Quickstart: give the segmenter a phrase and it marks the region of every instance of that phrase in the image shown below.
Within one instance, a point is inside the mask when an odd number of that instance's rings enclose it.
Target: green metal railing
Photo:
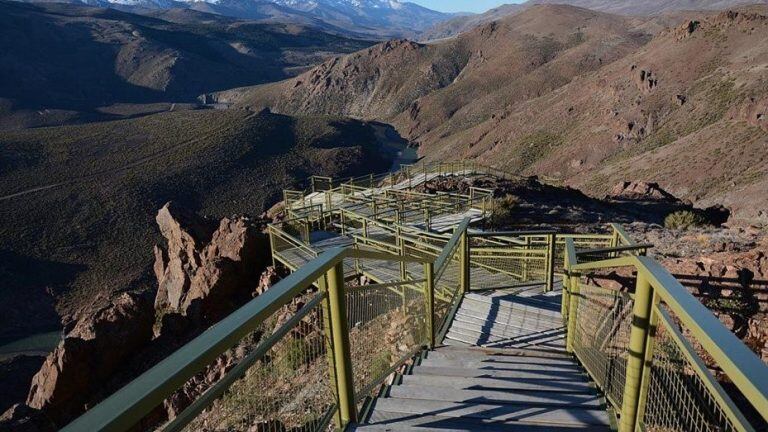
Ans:
[[[750,402],[763,419],[752,419],[759,423],[768,420],[768,367],[656,261],[641,254],[651,245],[633,245],[617,247],[596,261],[594,251],[577,251],[573,239],[566,241],[566,274],[564,286],[564,316],[567,322],[567,349],[575,354],[604,393],[619,416],[619,431],[751,431],[755,429],[710,371],[712,367],[718,368],[732,385],[734,391]],[[627,266],[637,274],[633,293],[593,286],[584,282],[584,276]],[[619,232],[620,241],[613,244],[627,244]]]
[[[371,402],[386,379],[423,350],[434,346],[441,324],[446,325],[448,311],[454,310],[468,282],[461,269],[468,269],[467,256],[461,251],[466,242],[468,219],[462,222],[435,261],[419,254],[394,254],[352,247],[334,249],[317,256],[283,280],[214,326],[66,427],[66,431],[120,431],[157,428],[168,431],[191,430],[244,430],[255,427],[265,431],[297,430],[325,431],[333,421],[338,429],[355,421]],[[165,424],[152,424],[153,413],[167,400],[176,397],[180,389],[195,385],[195,377],[225,358],[238,358],[237,363],[179,414]],[[418,274],[412,272],[395,281],[359,286],[350,279],[346,268],[358,266],[360,261],[411,265],[421,270]],[[294,248],[302,241],[272,227],[278,237]],[[292,315],[285,311],[295,304],[304,305]]]
[[[317,177],[310,181],[310,191],[284,191],[290,219],[268,226],[274,262],[282,263],[294,272],[67,426],[66,431],[195,430],[321,431],[344,428],[367,412],[389,378],[403,370],[413,359],[442,342],[466,292],[479,289],[505,289],[534,285],[554,290],[556,274],[563,276],[562,307],[567,352],[572,352],[598,386],[618,418],[620,432],[651,431],[752,431],[754,422],[768,419],[768,368],[657,262],[643,255],[652,245],[635,243],[620,225],[611,224],[608,234],[571,234],[548,230],[496,232],[470,232],[470,218],[462,219],[449,235],[429,231],[435,218],[475,208],[487,214],[493,191],[476,189],[468,195],[448,194],[432,195],[392,188],[407,182],[410,186],[432,176],[494,172],[477,164],[463,163],[406,166],[398,173],[341,180]],[[633,289],[611,289],[587,283],[587,278],[619,268],[628,268],[637,275]],[[352,245],[319,253],[313,241],[315,235],[331,230]],[[192,399],[179,414],[158,423],[164,402],[184,397]],[[734,391],[751,403],[762,419],[749,417],[732,401]],[[717,378],[709,371],[713,367],[721,371]],[[214,373],[214,382],[200,381]],[[724,390],[723,377],[731,384]]]

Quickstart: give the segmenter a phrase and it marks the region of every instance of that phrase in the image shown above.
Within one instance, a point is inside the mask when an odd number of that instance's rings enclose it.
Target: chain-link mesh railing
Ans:
[[[473,290],[501,289],[510,288],[524,284],[545,283],[547,279],[548,257],[548,242],[531,241],[531,237],[510,238],[506,237],[488,237],[484,238],[474,237],[471,239],[470,256],[470,270]]]
[[[631,324],[633,303],[628,293],[582,284],[579,288],[579,298],[576,313],[577,318],[573,340],[573,348],[578,358],[615,407],[620,408],[624,391],[629,336]]]
[[[657,262],[647,257],[638,255],[647,245],[623,245],[612,248],[605,259],[577,252],[572,239],[567,239],[564,315],[568,324],[568,349],[573,351],[619,415],[620,430],[642,430],[663,432],[768,430],[768,387],[765,380],[768,375],[768,368],[740,341]],[[587,276],[617,267],[632,267],[636,273],[633,293],[598,287],[582,282]],[[716,377],[710,370],[720,370]]]
[[[448,251],[447,258],[442,267],[435,267],[435,279],[434,284],[435,294],[434,317],[435,329],[441,329],[445,325],[450,310],[460,295],[461,273],[461,252],[462,242],[454,242],[451,250]]]
[[[654,337],[648,396],[643,422],[645,429],[652,432],[674,432],[737,431],[741,430],[746,421],[742,416],[732,417],[736,414],[730,404],[732,403],[720,385],[716,381],[696,352],[692,343],[684,336],[667,308],[661,304],[657,313],[663,314]]]
[[[294,313],[290,304],[280,308],[269,317],[252,333],[207,369],[205,374],[194,378],[167,402],[169,406],[192,396],[207,384],[211,385],[210,376],[218,377],[223,375],[236,365],[250,365],[211,406],[185,428],[190,431],[234,431],[257,430],[266,432],[301,431],[323,431],[331,420],[331,415],[336,408],[334,401],[334,384],[329,375],[328,345],[329,341],[324,324],[323,305],[324,293],[301,296],[308,301],[304,307]]]
[[[392,285],[348,286],[345,294],[347,317],[349,325],[350,351],[352,362],[354,387],[356,394],[356,402],[361,403],[365,397],[373,396],[377,391],[379,386],[393,372],[392,368],[413,355],[414,351],[426,344],[427,338],[426,304],[424,290],[424,281],[420,282]]]

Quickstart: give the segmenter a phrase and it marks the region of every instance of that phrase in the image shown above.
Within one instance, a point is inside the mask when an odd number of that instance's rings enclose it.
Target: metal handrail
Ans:
[[[69,432],[90,431],[123,431],[131,429],[137,422],[153,410],[185,383],[218,357],[256,329],[264,320],[320,279],[326,272],[340,264],[345,258],[386,260],[390,261],[427,263],[423,259],[370,251],[357,250],[349,247],[329,250],[308,263],[204,332],[140,376],[65,427],[63,431]],[[219,393],[227,388],[219,387],[214,390]],[[195,405],[193,410],[201,411],[201,405]]]
[[[672,338],[687,358],[691,369],[695,371],[729,419],[740,430],[748,431],[752,429],[742,414],[702,365],[701,361],[672,323],[668,314],[657,305],[664,304],[767,422],[768,420],[768,367],[704,305],[697,299],[658,262],[650,257],[630,255],[589,262],[579,262],[578,258],[583,252],[576,250],[573,239],[566,239],[564,299],[563,312],[568,321],[567,332],[568,337],[567,350],[574,351],[572,338],[579,318],[576,312],[581,298],[579,276],[590,271],[622,267],[631,267],[637,272],[638,278],[637,290],[634,294],[635,308],[630,345],[649,346],[648,340],[654,336],[648,330],[655,319],[665,325]],[[644,349],[630,357],[634,362],[628,368],[640,368],[632,373],[628,371],[624,397],[625,401],[615,408],[623,413],[621,431],[634,430],[642,421],[641,414],[647,397],[648,377],[642,370],[651,366]],[[622,250],[635,250],[646,247],[630,241],[631,246],[606,249],[609,251]],[[648,310],[646,304],[653,304]]]

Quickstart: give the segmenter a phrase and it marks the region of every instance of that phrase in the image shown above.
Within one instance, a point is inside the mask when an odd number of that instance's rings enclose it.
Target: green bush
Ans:
[[[669,229],[688,229],[692,227],[699,227],[707,224],[707,220],[700,214],[693,211],[685,210],[677,211],[670,214],[665,218],[664,223],[665,227]]]
[[[512,223],[512,214],[519,201],[518,197],[509,194],[494,200],[490,218],[490,221],[493,226],[498,227]]]

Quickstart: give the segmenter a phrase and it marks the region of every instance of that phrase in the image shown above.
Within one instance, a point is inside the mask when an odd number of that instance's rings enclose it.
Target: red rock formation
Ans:
[[[215,231],[205,220],[180,209],[172,203],[168,203],[159,211],[156,219],[162,234],[167,240],[167,249],[155,248],[155,273],[159,283],[155,304],[156,308],[164,313],[176,313],[189,318],[198,324],[208,324],[218,321],[248,299],[268,258],[267,237],[260,232],[259,226],[247,217],[223,218]]]
[[[126,293],[117,298],[112,304],[92,314],[81,318],[60,344],[48,357],[38,373],[34,376],[27,401],[29,407],[45,411],[47,417],[60,425],[82,412],[92,396],[109,377],[123,366],[124,362],[151,340],[154,315],[151,302],[147,297]]]
[[[672,201],[678,201],[675,197],[661,188],[658,183],[653,183],[641,181],[626,181],[615,185],[608,197],[615,199],[630,200]]]

